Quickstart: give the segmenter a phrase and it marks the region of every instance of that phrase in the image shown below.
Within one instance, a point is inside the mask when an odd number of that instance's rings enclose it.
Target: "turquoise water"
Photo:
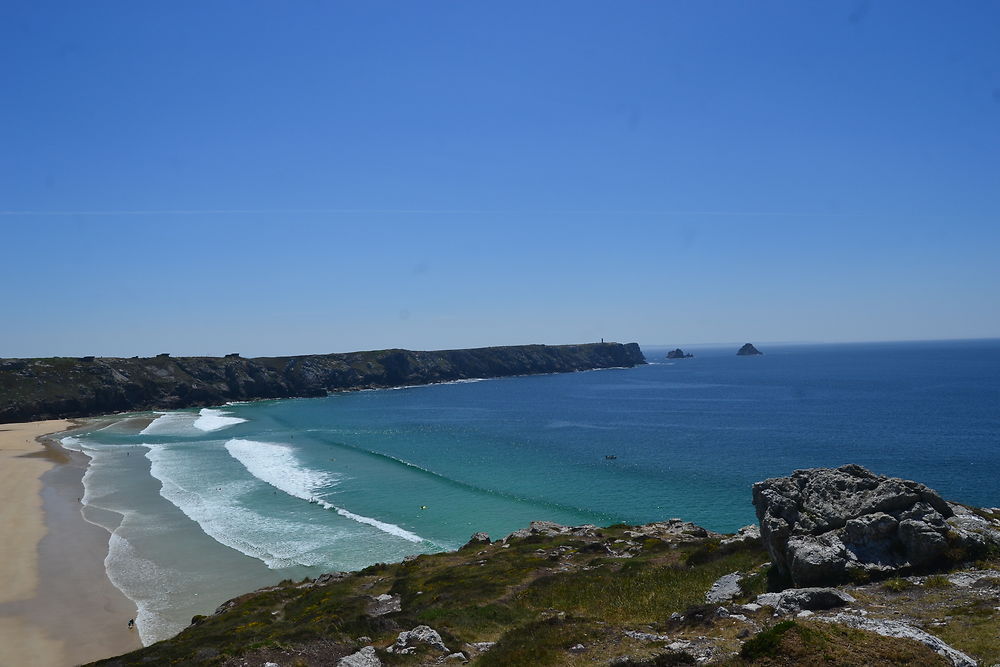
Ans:
[[[104,419],[64,442],[94,457],[86,482],[85,516],[112,532],[108,574],[140,606],[139,629],[146,642],[174,634],[196,613],[207,613],[225,598],[274,581],[402,559],[407,554],[457,548],[480,529],[497,538],[540,518],[567,524],[652,521],[677,516],[726,533],[755,520],[748,490],[753,481],[807,467],[860,463],[880,473],[919,479],[954,500],[983,505],[1000,505],[1000,341],[767,347],[762,357],[735,357],[735,347],[694,349],[696,358],[666,361],[665,349],[645,348],[650,366],[341,394],[328,397],[228,405],[218,409]]]

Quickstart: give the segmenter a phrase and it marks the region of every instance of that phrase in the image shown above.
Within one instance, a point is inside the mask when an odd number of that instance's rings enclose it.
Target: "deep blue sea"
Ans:
[[[347,393],[321,398],[235,404],[213,409],[102,418],[62,442],[93,457],[85,479],[84,515],[110,530],[109,577],[139,605],[140,633],[146,643],[175,633],[196,613],[209,613],[223,599],[275,581],[401,559],[408,554],[457,548],[478,530],[497,538],[540,518],[567,524],[640,523],[677,516],[725,533],[756,520],[749,495],[752,482],[802,468],[859,463],[879,473],[919,480],[951,499],[984,506],[1000,506],[1000,341],[761,346],[763,357],[736,357],[736,346],[691,348],[695,358],[667,361],[665,348],[644,347],[649,366]]]

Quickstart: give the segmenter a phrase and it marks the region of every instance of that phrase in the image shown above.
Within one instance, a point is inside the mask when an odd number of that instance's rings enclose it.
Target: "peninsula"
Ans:
[[[414,351],[398,349],[301,356],[245,358],[233,353],[224,357],[173,357],[166,353],[148,358],[61,357],[26,359],[0,359],[0,423],[102,415],[110,413],[218,405],[232,401],[323,396],[338,391],[418,385],[477,378],[490,378],[634,366],[647,363],[637,343],[593,343],[574,345],[529,345],[434,351]]]

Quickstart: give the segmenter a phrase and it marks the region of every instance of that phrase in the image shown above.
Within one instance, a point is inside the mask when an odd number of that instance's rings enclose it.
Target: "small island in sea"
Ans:
[[[666,356],[667,359],[674,359],[691,358],[695,356],[690,353],[685,353],[681,348],[676,348],[676,349],[669,351]]]
[[[736,352],[737,356],[747,356],[762,355],[763,353],[758,350],[754,345],[750,343],[746,343]]]

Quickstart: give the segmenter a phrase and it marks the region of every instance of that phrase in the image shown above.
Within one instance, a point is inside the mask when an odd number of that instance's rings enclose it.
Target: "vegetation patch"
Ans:
[[[897,578],[888,579],[880,585],[883,590],[895,593],[899,593],[905,591],[910,590],[915,587],[911,582],[903,578]]]
[[[746,665],[777,667],[790,667],[804,665],[839,667],[855,667],[860,664],[869,667],[894,665],[916,667],[946,667],[952,663],[920,643],[912,640],[889,638],[864,631],[826,623],[804,623],[793,621],[783,621],[763,631],[745,643],[738,657],[718,663],[730,667]]]

